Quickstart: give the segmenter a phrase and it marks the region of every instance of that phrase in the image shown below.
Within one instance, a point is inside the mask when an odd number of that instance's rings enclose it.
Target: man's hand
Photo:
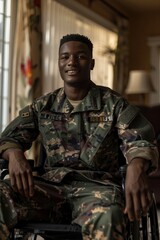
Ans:
[[[32,170],[29,163],[25,157],[23,151],[20,149],[9,149],[4,152],[3,157],[9,161],[9,173],[12,189],[13,187],[14,191],[18,192],[23,195],[24,195],[28,198],[33,196],[34,192],[34,186],[33,181]]]
[[[151,205],[152,199],[152,195],[149,187],[147,174],[146,173],[146,160],[140,158],[136,158],[132,160],[132,162],[128,165],[127,169],[125,185],[125,195],[126,201],[125,214],[129,214],[128,215],[130,221],[138,220],[140,219],[141,215],[146,215],[149,207]]]

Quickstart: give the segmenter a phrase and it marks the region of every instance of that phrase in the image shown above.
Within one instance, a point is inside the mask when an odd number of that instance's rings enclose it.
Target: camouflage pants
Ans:
[[[76,181],[67,182],[62,185],[55,185],[42,181],[35,181],[35,196],[29,200],[12,191],[9,181],[0,181],[0,240],[7,240],[10,231],[18,221],[24,220],[49,222],[58,223],[71,221],[82,226],[82,234],[84,240],[124,240],[125,230],[125,220],[123,212],[123,201],[121,197],[121,193],[119,189],[113,185],[106,186],[92,182]]]

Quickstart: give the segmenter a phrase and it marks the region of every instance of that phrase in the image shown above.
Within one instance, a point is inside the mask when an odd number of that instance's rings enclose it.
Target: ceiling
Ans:
[[[149,11],[160,10],[160,0],[113,0],[119,4],[117,5],[121,5],[122,6],[127,10],[135,12],[145,11]]]

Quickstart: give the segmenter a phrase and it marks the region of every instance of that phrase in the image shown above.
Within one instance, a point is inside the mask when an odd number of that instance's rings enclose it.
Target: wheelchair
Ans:
[[[37,240],[41,237],[40,239],[49,240],[82,240],[81,227],[75,224],[54,224],[48,223],[26,222],[19,222],[12,231],[10,235],[9,240]],[[140,221],[130,222],[127,218],[126,229],[126,235],[125,240],[159,240],[159,234],[158,217],[157,213],[156,200],[153,192],[153,201],[150,207],[146,216],[141,216]],[[8,163],[4,160],[0,158],[0,171],[1,169],[0,179],[4,179],[8,172]],[[120,172],[122,180],[122,188],[124,191],[125,185],[124,187],[126,169],[126,165],[121,167],[120,168]],[[42,166],[34,167],[34,160],[29,160],[32,167],[37,171],[42,171]]]

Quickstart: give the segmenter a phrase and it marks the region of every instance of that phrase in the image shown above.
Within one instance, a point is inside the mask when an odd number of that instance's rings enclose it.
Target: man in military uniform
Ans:
[[[10,180],[0,181],[1,206],[0,217],[0,239],[7,239],[9,232],[19,220],[51,221],[57,223],[67,221],[65,217],[66,209],[71,213],[70,217],[72,222],[82,226],[83,239],[106,240],[123,240],[125,235],[125,214],[127,214],[130,220],[139,219],[141,212],[146,213],[152,200],[151,193],[147,181],[147,174],[156,170],[158,158],[158,152],[154,142],[155,138],[153,129],[149,122],[144,118],[137,108],[132,106],[121,96],[109,88],[95,85],[91,80],[90,73],[94,66],[94,60],[92,56],[93,45],[87,37],[77,34],[65,35],[60,41],[59,54],[59,70],[64,83],[64,87],[39,98],[19,112],[19,116],[9,124],[2,134],[0,141],[0,155],[9,162],[9,170]],[[25,156],[24,152],[30,148],[33,141],[41,134],[43,144],[47,156],[45,164],[46,172],[39,178],[33,178],[31,168]],[[119,148],[123,154],[128,165],[126,176],[125,199],[125,205],[123,200],[119,175],[120,160],[119,155]]]

